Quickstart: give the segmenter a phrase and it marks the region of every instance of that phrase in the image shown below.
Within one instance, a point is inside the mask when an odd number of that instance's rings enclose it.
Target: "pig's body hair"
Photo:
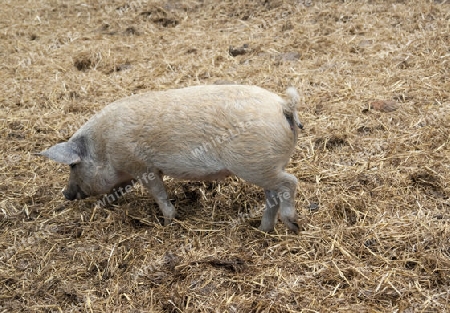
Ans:
[[[97,129],[91,133],[91,140],[96,149],[95,154],[105,156],[113,167],[134,175],[139,174],[141,167],[160,169],[164,174],[175,178],[193,180],[217,179],[216,174],[226,172],[237,174],[242,178],[258,185],[265,185],[259,181],[259,171],[241,175],[256,166],[260,168],[267,167],[266,171],[275,166],[280,169],[285,167],[293,150],[296,137],[285,118],[283,112],[296,113],[295,101],[296,91],[289,88],[292,98],[288,102],[277,95],[255,86],[199,86],[181,89],[135,95],[112,103],[86,123],[86,128],[92,125]],[[229,130],[239,130],[239,122],[246,122],[250,125],[249,129],[241,130],[240,138],[230,140],[209,149],[196,157],[192,154],[192,150],[205,144],[217,137],[221,137]],[[83,126],[73,139],[86,135],[86,130]]]
[[[276,199],[280,193],[289,192],[290,200],[280,200],[278,206],[266,208],[260,229],[267,231],[272,230],[280,207],[280,217],[291,230],[298,231],[294,199],[298,179],[284,171],[297,142],[298,130],[288,119],[293,118],[297,125],[301,125],[297,116],[299,96],[294,88],[287,89],[288,101],[273,93],[255,86],[233,85],[205,85],[136,95],[113,102],[95,115],[73,135],[69,142],[86,146],[81,149],[90,156],[81,161],[80,170],[92,172],[92,177],[87,178],[72,172],[69,187],[72,181],[84,181],[84,186],[79,186],[85,194],[92,195],[106,193],[118,184],[122,184],[145,173],[157,173],[156,178],[145,185],[157,201],[168,223],[174,216],[176,211],[168,200],[161,178],[162,174],[180,179],[193,180],[213,180],[235,175],[266,190],[266,197]]]

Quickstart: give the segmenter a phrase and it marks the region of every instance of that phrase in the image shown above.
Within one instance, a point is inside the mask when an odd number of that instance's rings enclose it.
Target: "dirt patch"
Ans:
[[[315,141],[315,146],[317,149],[330,150],[336,149],[336,148],[348,145],[345,135],[331,135],[333,136],[322,138],[324,137],[317,138]]]
[[[433,195],[441,197],[448,198],[445,193],[442,182],[441,183],[441,178],[434,174],[426,172],[421,171],[414,173],[413,172],[410,176],[411,181],[413,186],[417,187],[423,191]]]

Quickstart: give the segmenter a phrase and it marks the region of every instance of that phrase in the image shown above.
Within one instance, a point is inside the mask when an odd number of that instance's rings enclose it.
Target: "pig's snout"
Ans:
[[[87,196],[80,188],[76,188],[76,190],[71,190],[68,188],[67,188],[62,192],[64,196],[67,200],[69,200],[82,199],[87,198]]]
[[[74,200],[76,198],[76,194],[72,193],[67,190],[63,190],[62,192],[64,196],[67,200]]]

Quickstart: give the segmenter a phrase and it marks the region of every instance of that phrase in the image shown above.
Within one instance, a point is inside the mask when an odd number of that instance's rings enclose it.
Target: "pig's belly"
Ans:
[[[183,171],[171,169],[167,169],[166,171],[162,170],[163,174],[174,178],[183,180],[202,181],[207,181],[222,180],[229,176],[235,175],[227,169],[223,169],[216,171],[206,171],[202,170],[198,171],[182,170]]]

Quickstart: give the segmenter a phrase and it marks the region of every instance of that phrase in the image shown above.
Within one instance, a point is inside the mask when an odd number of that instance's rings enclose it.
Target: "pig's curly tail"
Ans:
[[[286,117],[290,117],[294,120],[296,125],[301,129],[303,129],[303,125],[301,123],[298,118],[298,112],[300,104],[300,96],[297,90],[293,87],[288,87],[286,91],[287,97],[288,95],[288,100],[285,104],[283,108],[284,113]]]

